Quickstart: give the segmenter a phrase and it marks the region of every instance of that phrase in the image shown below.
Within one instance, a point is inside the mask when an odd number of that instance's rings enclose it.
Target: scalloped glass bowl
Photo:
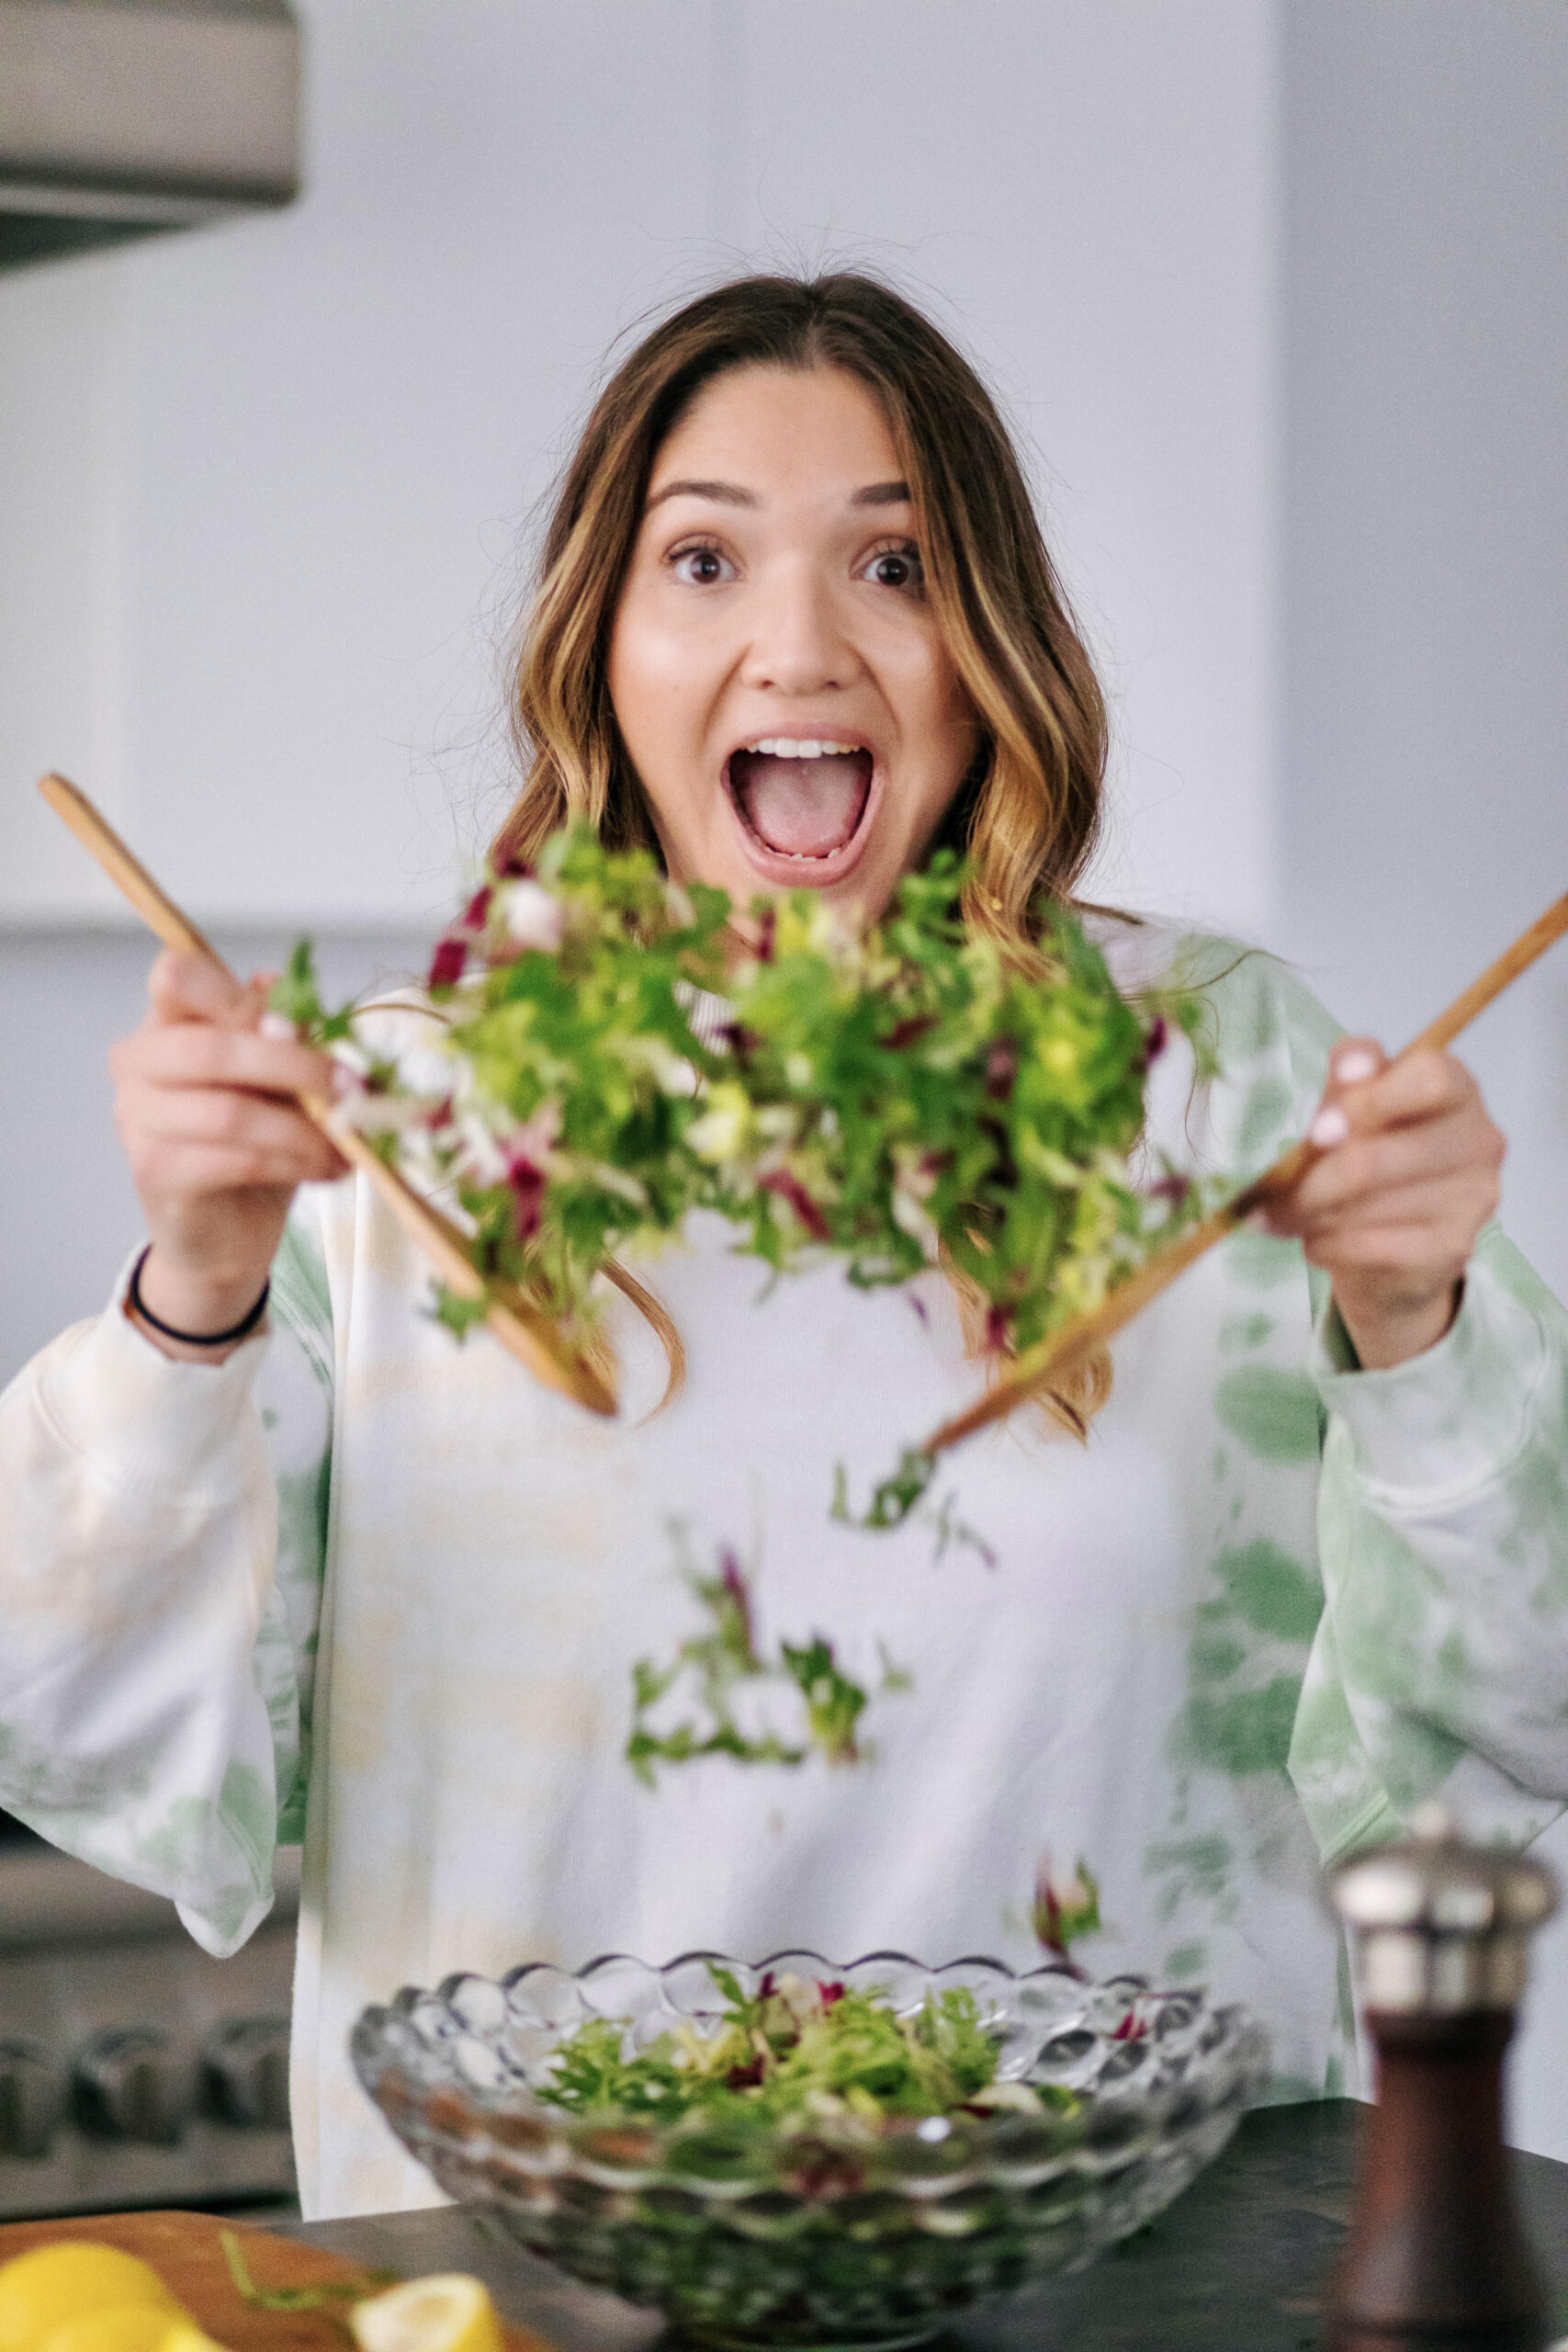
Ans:
[[[1058,1965],[1019,1975],[994,1960],[968,1959],[932,1968],[899,1953],[875,1953],[843,1968],[810,1952],[784,1952],[753,1965],[696,1952],[658,1969],[624,1955],[600,1959],[575,1976],[544,1964],[520,1967],[500,1982],[462,1974],[364,2012],[350,2044],[357,2075],[401,2142],[452,2198],[580,2279],[663,2312],[685,2335],[731,2346],[894,2347],[939,2333],[955,2310],[1089,2260],[1162,2211],[1224,2145],[1266,2073],[1264,2037],[1242,2009],[1212,2006],[1202,1989],[1156,1993],[1136,1975],[1089,1984]],[[539,2100],[554,2049],[586,2018],[623,2019],[638,2048],[682,2021],[716,2024],[726,2003],[709,1962],[729,1969],[750,1993],[765,1969],[873,1988],[910,2012],[932,1991],[966,1985],[1000,2042],[999,2077],[1079,2093],[1077,2112],[824,2122],[812,2130],[730,2132],[689,2119],[678,2127],[586,2120]]]

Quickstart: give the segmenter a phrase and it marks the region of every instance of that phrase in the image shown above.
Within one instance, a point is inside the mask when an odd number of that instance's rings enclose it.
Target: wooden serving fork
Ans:
[[[304,1113],[371,1186],[398,1222],[424,1252],[441,1279],[463,1298],[486,1300],[485,1322],[503,1345],[540,1380],[602,1416],[617,1411],[614,1390],[514,1284],[480,1275],[461,1230],[430,1204],[323,1098],[303,1095],[296,1098]],[[86,796],[62,775],[51,773],[39,780],[39,790],[165,945],[201,956],[227,970],[213,945],[165,894]]]

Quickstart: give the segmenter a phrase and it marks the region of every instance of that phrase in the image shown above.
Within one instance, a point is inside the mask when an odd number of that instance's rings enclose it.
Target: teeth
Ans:
[[[761,755],[786,758],[810,758],[850,755],[864,748],[854,742],[812,739],[769,738],[759,741],[747,748]]]

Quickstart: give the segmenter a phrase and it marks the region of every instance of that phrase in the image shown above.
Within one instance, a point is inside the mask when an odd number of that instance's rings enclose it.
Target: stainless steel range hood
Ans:
[[[298,193],[299,36],[287,0],[0,0],[0,267],[38,261],[93,244],[177,227],[247,209],[285,205]]]

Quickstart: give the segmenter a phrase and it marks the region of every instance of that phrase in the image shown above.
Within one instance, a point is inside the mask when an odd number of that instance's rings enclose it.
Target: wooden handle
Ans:
[[[1560,937],[1568,932],[1568,893],[1556,900],[1443,1012],[1404,1048],[1404,1055],[1426,1049],[1445,1049],[1450,1043]]]
[[[1027,1352],[973,1405],[934,1431],[920,1450],[931,1458],[1001,1418],[1039,1390],[1047,1374],[1066,1374],[1129,1322],[1151,1301],[1270,1196],[1288,1192],[1324,1154],[1308,1140],[1297,1142],[1224,1205],[1168,1247],[1150,1258],[1096,1309],[1077,1317]],[[1443,1012],[1401,1051],[1397,1060],[1420,1050],[1442,1049],[1568,929],[1567,893],[1553,903]]]
[[[597,1413],[608,1416],[617,1411],[615,1395],[596,1371],[568,1344],[556,1325],[527,1300],[514,1283],[487,1281],[474,1265],[461,1230],[433,1206],[324,1099],[302,1094],[295,1098],[305,1114],[367,1180],[404,1230],[421,1247],[444,1281],[463,1297],[488,1300],[486,1322],[504,1346],[540,1380]],[[87,797],[65,778],[52,772],[39,780],[39,790],[165,945],[205,956],[220,969],[229,969],[207,938],[158,885]]]
[[[222,960],[204,935],[166,895],[89,799],[65,777],[51,772],[39,780],[39,792],[165,945],[203,956],[224,969]]]

